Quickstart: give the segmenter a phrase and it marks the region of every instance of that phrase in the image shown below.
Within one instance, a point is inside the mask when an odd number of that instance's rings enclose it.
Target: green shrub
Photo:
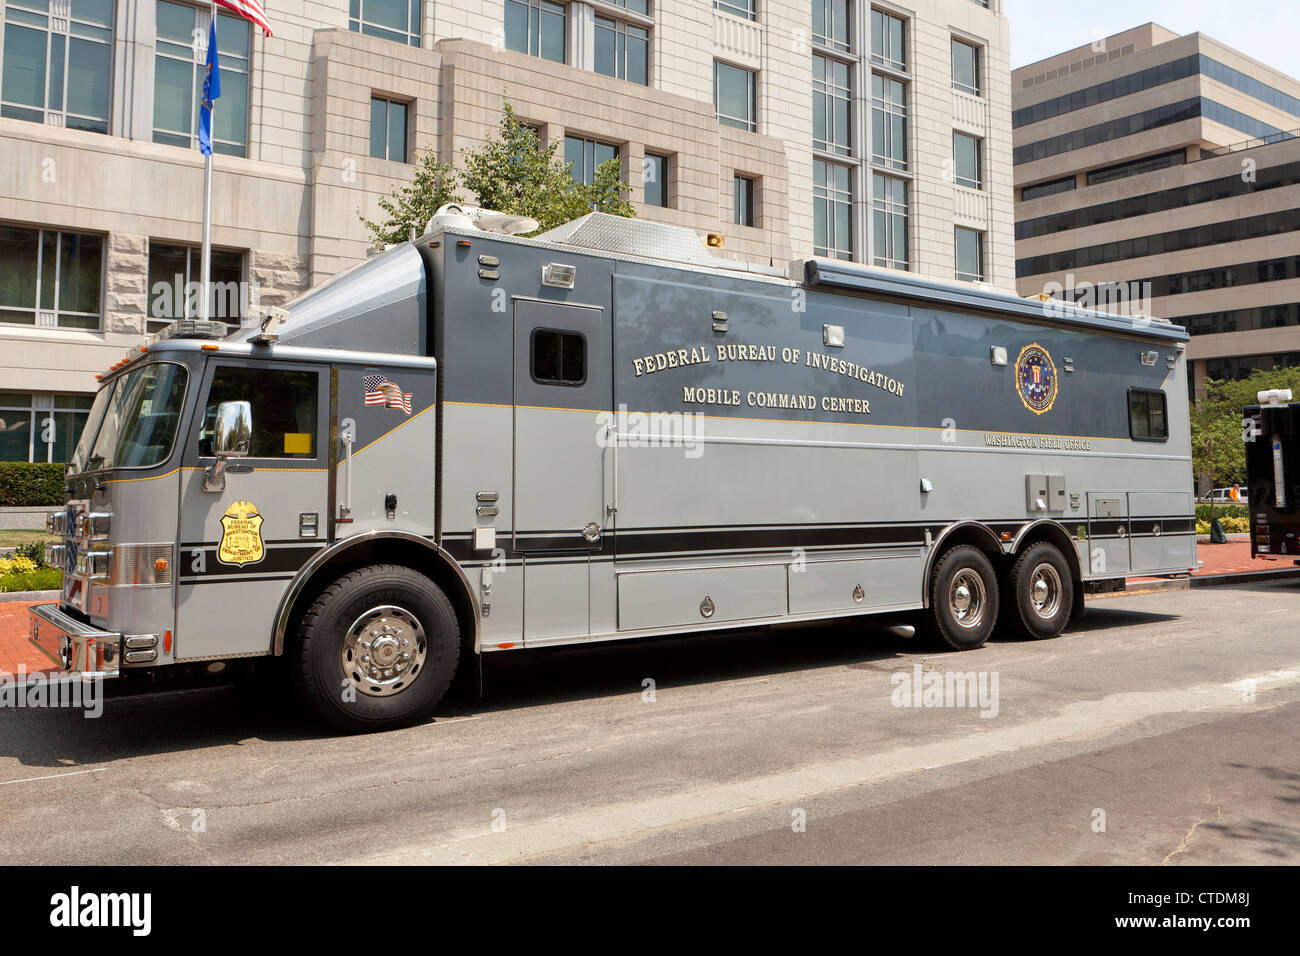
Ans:
[[[43,567],[33,571],[12,571],[0,576],[0,593],[8,593],[28,591],[55,590],[61,588],[62,573],[57,569],[48,567]]]
[[[31,507],[56,506],[64,503],[65,465],[61,463],[0,462],[0,507]]]
[[[1244,515],[1236,516],[1220,517],[1216,511],[1216,515],[1219,519],[1221,528],[1225,534],[1249,533],[1250,529],[1248,517]],[[1207,537],[1211,532],[1211,525],[1208,519],[1196,521],[1196,534]]]
[[[44,557],[44,545],[40,542],[35,541],[24,544],[20,544],[15,547],[15,556],[20,557],[25,557],[33,563],[37,569],[47,567]]]
[[[1227,517],[1247,517],[1249,513],[1245,504],[1214,504],[1214,517],[1222,518]],[[1212,506],[1208,503],[1197,503],[1196,508],[1196,521],[1203,521],[1208,523],[1211,517],[1210,510]]]

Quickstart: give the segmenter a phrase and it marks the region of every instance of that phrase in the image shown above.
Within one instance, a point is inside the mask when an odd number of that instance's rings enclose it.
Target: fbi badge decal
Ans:
[[[223,533],[217,556],[221,563],[242,566],[259,562],[265,557],[265,549],[261,534],[263,519],[255,505],[248,501],[237,501],[228,508],[221,519]]]
[[[1035,342],[1022,349],[1015,365],[1015,374],[1017,391],[1025,407],[1036,414],[1043,414],[1050,410],[1058,393],[1058,376],[1056,367],[1049,353]]]

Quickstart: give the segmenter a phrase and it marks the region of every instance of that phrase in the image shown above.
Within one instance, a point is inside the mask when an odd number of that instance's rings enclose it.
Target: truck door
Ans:
[[[514,412],[514,549],[519,552],[588,552],[600,550],[611,516],[607,516],[604,461],[607,443],[602,440],[612,401],[611,347],[606,312],[598,308],[520,299],[515,301]]]
[[[188,660],[268,651],[278,603],[293,576],[325,542],[328,484],[328,369],[321,366],[213,359],[204,371],[196,413],[187,436],[181,484],[176,659]],[[224,490],[204,490],[205,469],[212,464],[211,427],[222,401],[249,401],[252,418],[249,456],[227,460]]]

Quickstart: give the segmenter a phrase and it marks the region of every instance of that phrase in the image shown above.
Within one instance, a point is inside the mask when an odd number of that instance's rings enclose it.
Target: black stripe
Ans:
[[[180,581],[188,583],[207,578],[220,578],[225,579],[252,574],[296,572],[324,547],[325,542],[309,546],[267,547],[262,561],[241,565],[222,564],[217,558],[218,548],[214,545],[184,545],[179,558],[181,570],[179,577]],[[204,550],[204,570],[200,572],[193,571],[193,554],[195,550]]]

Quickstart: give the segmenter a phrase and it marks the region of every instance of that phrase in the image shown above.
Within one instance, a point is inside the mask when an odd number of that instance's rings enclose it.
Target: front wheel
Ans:
[[[1073,583],[1068,562],[1058,548],[1046,542],[1039,542],[1026,549],[1015,562],[1008,577],[1009,598],[1013,600],[1016,613],[1009,615],[1012,624],[1022,637],[1032,639],[1047,639],[1057,637],[1069,623],[1074,602]]]
[[[446,694],[457,669],[460,647],[458,622],[449,599],[433,582],[411,569],[394,565],[372,565],[353,570],[332,583],[312,604],[302,622],[294,678],[300,696],[313,712],[336,727],[353,732],[383,730],[410,725],[428,716]]]

